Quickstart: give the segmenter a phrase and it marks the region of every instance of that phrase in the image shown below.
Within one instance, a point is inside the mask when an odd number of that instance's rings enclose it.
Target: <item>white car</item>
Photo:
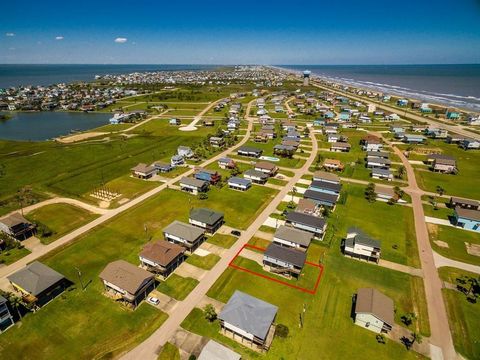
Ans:
[[[158,298],[154,297],[148,297],[147,300],[150,304],[154,305],[158,305],[160,302]]]

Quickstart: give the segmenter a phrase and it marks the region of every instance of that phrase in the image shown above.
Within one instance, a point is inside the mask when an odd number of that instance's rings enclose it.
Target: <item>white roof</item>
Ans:
[[[212,340],[210,340],[204,347],[197,360],[240,360],[241,355],[218,343]]]

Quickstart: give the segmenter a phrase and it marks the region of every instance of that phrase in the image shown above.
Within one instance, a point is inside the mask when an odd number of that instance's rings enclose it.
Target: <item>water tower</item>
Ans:
[[[303,73],[303,84],[304,86],[308,86],[309,84],[309,82],[311,71],[307,70],[306,69]]]

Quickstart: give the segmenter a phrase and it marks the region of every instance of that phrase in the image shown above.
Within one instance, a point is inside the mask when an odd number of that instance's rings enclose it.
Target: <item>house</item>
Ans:
[[[211,136],[209,141],[211,146],[214,147],[219,148],[224,146],[225,144],[225,139],[221,137],[219,137]]]
[[[454,212],[455,224],[457,226],[469,230],[480,232],[480,211],[478,210],[462,208],[463,207],[456,207]]]
[[[432,164],[433,166],[434,161],[439,159],[444,160],[454,160],[456,159],[452,156],[444,154],[432,153],[427,155],[427,163]]]
[[[223,345],[213,340],[209,340],[202,350],[197,359],[198,360],[241,360],[241,355],[235,352]]]
[[[185,164],[185,160],[184,160],[183,156],[179,155],[175,155],[171,157],[171,166],[174,167],[180,166]]]
[[[230,169],[235,168],[236,164],[235,164],[234,160],[230,159],[231,158],[223,157],[225,158],[221,158],[218,160],[218,164],[221,169]]]
[[[153,273],[158,274],[166,278],[171,273],[183,262],[185,255],[185,247],[163,240],[150,242],[145,245],[139,255],[139,257],[141,264],[144,269]]]
[[[322,218],[298,212],[288,212],[286,219],[286,224],[298,229],[307,231],[313,234],[315,237],[322,238],[326,228],[326,221]]]
[[[248,190],[252,185],[252,181],[251,180],[238,177],[232,177],[228,179],[228,184],[229,188],[237,190],[244,191]]]
[[[432,109],[428,106],[430,105],[426,103],[422,103],[420,106],[420,111],[423,113],[432,113]]]
[[[323,181],[313,180],[310,185],[308,189],[311,190],[333,195],[339,195],[342,187],[342,185],[338,183],[334,183],[326,181]]]
[[[467,121],[468,125],[472,126],[473,125],[480,125],[480,115],[478,114],[469,114],[467,118]]]
[[[351,146],[349,143],[341,142],[335,142],[331,144],[330,151],[335,152],[349,152],[351,148]]]
[[[169,120],[169,124],[172,125],[177,126],[181,125],[181,120],[176,118],[173,118]]]
[[[392,171],[388,169],[374,168],[372,168],[371,175],[372,178],[377,179],[392,181],[394,177]]]
[[[256,163],[254,169],[257,171],[259,171],[266,174],[271,177],[276,175],[276,174],[278,171],[278,167],[275,165],[269,162],[263,161],[261,161]]]
[[[306,259],[306,252],[292,248],[283,246],[273,243],[271,243],[264,252],[263,259],[263,266],[271,272],[289,277],[293,277],[298,278],[302,272]]]
[[[372,168],[389,169],[391,165],[391,161],[388,159],[383,158],[379,157],[368,157],[367,155],[367,160],[366,167],[368,168]]]
[[[196,195],[199,193],[208,191],[209,186],[209,182],[207,181],[186,177],[182,177],[182,178],[179,183],[180,186],[182,191],[184,191],[194,194],[192,195]]]
[[[334,143],[338,142],[341,138],[342,136],[340,134],[336,133],[334,134],[328,134],[327,137],[327,142],[330,143]]]
[[[460,145],[461,142],[465,140],[466,140],[466,138],[462,136],[451,134],[450,135],[449,134],[445,140],[445,142],[449,144],[453,144],[455,143]]]
[[[147,165],[143,163],[139,163],[139,164],[131,169],[132,173],[132,176],[135,177],[142,179],[148,179],[152,177],[157,174],[157,170],[155,166]]]
[[[480,142],[476,140],[472,139],[463,139],[463,140],[459,142],[459,146],[464,149],[466,150],[475,149],[480,149]]]
[[[426,139],[425,137],[421,135],[409,134],[405,134],[402,139],[403,142],[410,144],[419,144],[424,143]]]
[[[265,184],[267,181],[269,177],[268,175],[260,171],[255,170],[253,169],[249,169],[251,170],[247,170],[244,174],[244,178],[250,180],[254,183],[261,184]]]
[[[28,238],[34,235],[36,228],[36,224],[31,223],[26,219],[19,213],[14,213],[10,215],[1,219],[0,220],[0,233],[3,232],[19,240],[23,240]]]
[[[300,143],[299,141],[295,140],[282,140],[282,141],[281,145],[285,147],[291,147],[295,149],[295,150],[299,147]]]
[[[305,213],[305,214],[314,215],[316,214],[318,209],[318,205],[313,201],[309,199],[302,199],[304,198],[300,199],[296,208],[296,212]]]
[[[313,238],[312,233],[283,225],[277,228],[273,238],[273,243],[274,243],[280,246],[284,246],[295,249],[303,251],[307,251]]]
[[[397,105],[403,107],[408,105],[408,100],[406,99],[398,99],[397,101]]]
[[[460,113],[455,111],[447,111],[445,116],[446,116],[447,119],[452,120],[456,120],[460,118]]]
[[[442,139],[446,139],[448,135],[448,130],[439,128],[430,128],[430,127],[425,130],[425,134],[433,138]]]
[[[193,157],[194,155],[194,154],[191,148],[187,146],[179,146],[177,149],[177,154],[183,157],[188,159]]]
[[[476,200],[467,199],[456,197],[451,197],[450,200],[449,205],[452,209],[458,207],[467,209],[478,210],[480,209],[480,202]]]
[[[172,170],[173,170],[173,166],[170,164],[161,162],[157,162],[153,164],[157,172],[164,173],[168,172]]]
[[[373,135],[368,135],[361,140],[362,149],[367,152],[372,151],[381,151],[383,148],[383,144],[380,138],[377,137]]]
[[[33,305],[36,309],[46,304],[63,292],[68,283],[65,277],[61,274],[47,266],[37,261],[34,261],[26,266],[22,269],[6,277],[15,290],[20,293],[24,302]]]
[[[433,161],[432,167],[431,167],[434,172],[449,173],[457,173],[456,160],[454,159],[438,158]]]
[[[324,171],[316,171],[313,175],[313,181],[320,181],[322,182],[336,184],[340,184],[340,179],[338,175]]]
[[[257,148],[246,146],[242,146],[237,150],[237,154],[243,156],[259,158],[262,155],[263,151],[263,150]]]
[[[387,159],[389,158],[389,154],[388,152],[378,151],[368,151],[366,152],[367,158],[382,158]]]
[[[369,288],[362,288],[357,291],[355,299],[355,308],[354,312],[355,316],[355,324],[377,333],[387,333],[393,328],[394,322],[394,305],[393,300],[375,289]]]
[[[224,214],[207,208],[193,208],[190,212],[189,219],[189,223],[194,226],[198,227],[204,230],[206,233],[213,234],[224,224]]]
[[[334,159],[325,159],[323,165],[324,168],[328,170],[332,170],[343,171],[344,167],[340,160]]]
[[[180,245],[184,247],[192,253],[201,243],[204,239],[204,231],[198,227],[175,220],[163,229],[163,233],[165,240]]]
[[[221,176],[217,171],[203,168],[196,168],[195,170],[194,177],[195,179],[209,182],[211,184],[215,184],[219,181],[221,180]]]
[[[380,241],[371,238],[365,234],[361,230],[354,228],[350,228],[347,232],[346,240],[345,238],[344,242],[343,251],[345,255],[360,259],[377,263],[379,262],[381,253]]]
[[[117,260],[108,264],[102,271],[99,276],[103,283],[106,294],[111,296],[115,299],[121,300],[126,304],[130,306],[135,307],[144,299],[146,298],[148,293],[155,289],[155,279],[153,274],[123,260]]]
[[[0,334],[5,331],[11,326],[14,324],[13,316],[11,314],[8,305],[8,301],[1,294],[0,296]]]
[[[317,191],[310,189],[309,189],[305,191],[303,195],[305,199],[309,199],[316,203],[317,205],[322,206],[333,207],[335,206],[338,199],[338,195],[335,195],[324,192]]]
[[[233,338],[239,337],[241,342],[247,341],[252,346],[256,346],[264,350],[268,350],[273,339],[274,331],[274,323],[278,309],[277,307],[240,291],[236,290],[218,316],[220,322],[221,328],[224,333],[231,332]]]
[[[296,148],[292,146],[287,145],[283,145],[283,143],[281,144],[274,145],[273,152],[275,155],[284,156],[290,156],[294,154],[296,150]]]
[[[392,187],[375,184],[375,192],[377,196],[377,200],[386,202],[391,201],[393,201],[401,203],[406,203],[406,201],[399,199],[398,195],[397,195]]]

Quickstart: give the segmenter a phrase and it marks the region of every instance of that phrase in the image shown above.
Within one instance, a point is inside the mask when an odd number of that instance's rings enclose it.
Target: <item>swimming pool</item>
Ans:
[[[280,159],[276,157],[264,156],[260,156],[260,158],[258,159],[265,160],[274,162],[278,162]]]

